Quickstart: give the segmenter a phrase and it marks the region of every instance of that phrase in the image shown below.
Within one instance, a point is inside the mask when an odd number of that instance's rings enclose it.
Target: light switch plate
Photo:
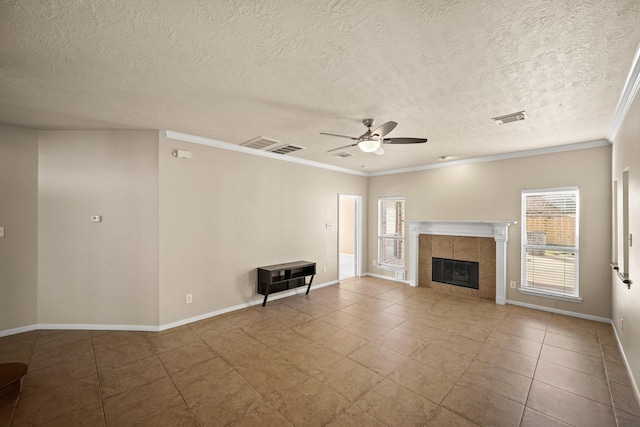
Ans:
[[[101,222],[101,216],[99,215],[92,215],[91,217],[91,221],[94,222]]]

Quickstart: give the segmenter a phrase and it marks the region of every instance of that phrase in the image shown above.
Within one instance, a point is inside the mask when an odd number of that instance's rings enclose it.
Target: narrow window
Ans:
[[[522,192],[522,292],[559,297],[573,300],[579,299],[578,276],[578,265],[579,253],[578,249],[579,197],[579,189],[569,188],[542,190],[528,190]]]
[[[379,216],[378,237],[379,248],[378,261],[379,266],[395,269],[400,269],[404,267],[404,235],[405,213],[405,200],[401,197],[379,198],[378,209]]]

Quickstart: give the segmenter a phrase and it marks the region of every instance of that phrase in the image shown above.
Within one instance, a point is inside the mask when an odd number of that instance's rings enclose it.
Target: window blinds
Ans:
[[[405,204],[403,198],[380,198],[379,203],[379,264],[394,267],[404,267],[404,237],[405,215]]]
[[[522,236],[523,248],[522,253],[523,287],[551,293],[557,293],[578,296],[578,215],[579,211],[578,200],[578,188],[541,191],[525,191],[522,195]]]

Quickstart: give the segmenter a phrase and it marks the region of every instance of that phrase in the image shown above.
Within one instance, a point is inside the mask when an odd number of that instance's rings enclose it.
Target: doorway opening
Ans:
[[[361,228],[362,218],[361,214],[362,210],[362,196],[339,194],[338,231],[338,273],[339,280],[344,280],[349,278],[361,276],[361,249],[362,245],[361,238],[362,231]]]

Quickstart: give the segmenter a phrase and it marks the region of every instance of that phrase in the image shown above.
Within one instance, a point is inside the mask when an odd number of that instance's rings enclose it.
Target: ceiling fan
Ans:
[[[337,151],[345,148],[357,146],[364,152],[373,153],[380,155],[384,153],[383,144],[406,144],[423,143],[427,142],[427,138],[384,138],[384,136],[391,132],[397,125],[397,122],[389,121],[383,124],[372,131],[371,128],[375,123],[375,119],[364,119],[363,123],[368,129],[365,133],[358,137],[354,137],[343,135],[328,133],[320,133],[323,135],[333,136],[350,139],[357,142],[352,144],[336,148],[328,151],[329,152]]]

